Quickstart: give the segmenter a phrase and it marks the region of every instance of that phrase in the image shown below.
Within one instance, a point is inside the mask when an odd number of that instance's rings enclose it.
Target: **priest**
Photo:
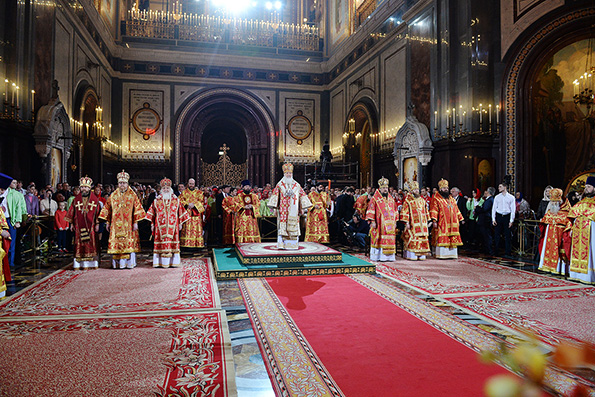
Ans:
[[[540,231],[541,237],[539,245],[540,258],[539,263],[539,270],[552,273],[566,275],[566,269],[565,262],[568,264],[566,254],[570,248],[568,232],[572,224],[568,218],[568,213],[570,206],[568,202],[562,204],[563,191],[558,188],[550,190],[550,200],[548,203],[545,214],[540,221]]]
[[[373,261],[395,261],[396,241],[396,226],[399,216],[397,205],[393,197],[389,193],[389,180],[383,177],[378,182],[379,187],[370,201],[366,213],[366,219],[370,224],[370,259]]]
[[[70,223],[70,228],[74,233],[74,269],[87,268],[99,268],[99,248],[98,233],[99,229],[98,218],[101,210],[101,206],[98,197],[91,191],[93,182],[91,178],[87,177],[82,177],[79,182],[80,188],[80,193],[75,196],[70,206],[65,220]]]
[[[570,266],[569,273],[569,278],[575,280],[591,284],[595,284],[595,267],[593,257],[593,251],[595,248],[595,176],[589,176],[586,181],[583,194],[583,199],[570,209],[568,216],[573,222],[571,231],[572,239]]]
[[[428,230],[429,214],[425,200],[421,197],[418,182],[414,181],[408,183],[410,192],[407,196],[403,204],[400,216],[400,220],[406,225],[403,233],[404,249],[404,258],[411,260],[425,260],[430,251],[428,236],[429,234]]]
[[[235,226],[235,218],[236,204],[237,188],[233,188],[229,187],[229,194],[223,198],[222,204],[222,208],[223,230],[223,245],[231,245],[235,244],[235,238],[234,234]]]
[[[316,190],[309,193],[308,198],[312,204],[308,211],[305,237],[304,241],[320,243],[329,243],[329,234],[327,214],[327,208],[330,202],[329,195],[324,190],[324,184],[320,183],[316,186]]]
[[[235,203],[229,206],[235,213],[235,231],[234,235],[235,243],[260,243],[261,241],[257,218],[260,217],[260,202],[257,195],[251,192],[251,185],[249,180],[245,180],[241,182],[242,190],[235,198]]]
[[[180,202],[189,214],[189,220],[183,224],[183,227],[180,236],[180,246],[186,248],[204,248],[203,225],[203,215],[205,211],[204,203],[205,203],[204,195],[201,189],[197,188],[195,180],[191,177],[188,181],[186,189],[181,193],[179,198]]]
[[[140,252],[140,246],[138,228],[138,222],[144,219],[146,215],[138,197],[129,186],[129,174],[123,170],[122,172],[117,175],[118,187],[110,196],[100,213],[99,218],[106,221],[106,229],[109,233],[108,246],[108,253],[112,255],[112,267],[122,269],[126,268],[131,269],[136,266],[136,252]]]
[[[282,168],[284,176],[277,184],[271,193],[269,199],[268,206],[276,211],[277,221],[277,249],[295,250],[299,249],[300,224],[300,215],[313,205],[299,183],[293,179],[293,165],[290,163],[285,163]]]
[[[430,217],[433,225],[432,234],[432,244],[435,248],[435,257],[439,259],[454,259],[458,258],[458,246],[463,245],[459,231],[459,223],[464,221],[463,215],[460,212],[455,200],[451,195],[449,189],[449,184],[447,180],[441,179],[438,183],[439,190],[433,195],[430,205]]]
[[[172,181],[167,178],[163,178],[160,183],[161,188],[160,195],[156,197],[147,212],[145,219],[151,222],[151,230],[154,241],[153,260],[153,267],[160,267],[167,268],[171,266],[176,267],[181,264],[180,251],[180,243],[179,232],[185,222],[189,220],[190,216],[178,198],[173,194]]]

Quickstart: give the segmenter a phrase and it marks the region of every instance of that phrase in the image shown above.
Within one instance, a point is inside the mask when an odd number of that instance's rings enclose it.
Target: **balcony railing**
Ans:
[[[128,13],[127,19],[122,22],[122,35],[130,37],[160,39],[204,43],[220,43],[244,46],[279,48],[307,51],[322,51],[322,41],[317,27],[306,25],[296,25],[287,23],[226,18],[192,14],[179,14],[133,10]]]

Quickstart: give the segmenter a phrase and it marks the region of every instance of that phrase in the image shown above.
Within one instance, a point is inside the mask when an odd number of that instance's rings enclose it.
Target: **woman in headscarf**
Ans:
[[[545,215],[547,207],[550,201],[550,193],[553,188],[550,184],[544,190],[544,197],[541,201],[538,207],[538,209],[536,213],[536,219],[539,220]]]

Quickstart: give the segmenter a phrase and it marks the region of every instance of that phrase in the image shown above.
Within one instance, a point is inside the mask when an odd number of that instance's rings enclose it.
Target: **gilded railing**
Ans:
[[[280,22],[260,21],[235,18],[226,18],[192,14],[181,14],[135,10],[128,11],[127,19],[123,23],[124,36],[135,37],[177,40],[210,43],[222,43],[235,45],[279,48],[309,51],[320,51],[322,46],[318,27],[307,25],[298,25]]]

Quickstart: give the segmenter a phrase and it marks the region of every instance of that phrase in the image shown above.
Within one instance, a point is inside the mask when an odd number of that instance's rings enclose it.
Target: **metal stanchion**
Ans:
[[[46,224],[54,218],[47,215],[41,215],[39,216],[31,216],[29,219],[28,224],[23,235],[23,240],[26,235],[30,234],[31,238],[31,245],[29,249],[21,251],[24,255],[32,254],[30,258],[24,261],[24,263],[28,263],[33,262],[34,269],[39,270],[42,263],[47,264],[50,258],[51,252],[50,240],[49,236],[42,241],[41,240],[42,230],[44,228],[50,231],[52,230]]]

